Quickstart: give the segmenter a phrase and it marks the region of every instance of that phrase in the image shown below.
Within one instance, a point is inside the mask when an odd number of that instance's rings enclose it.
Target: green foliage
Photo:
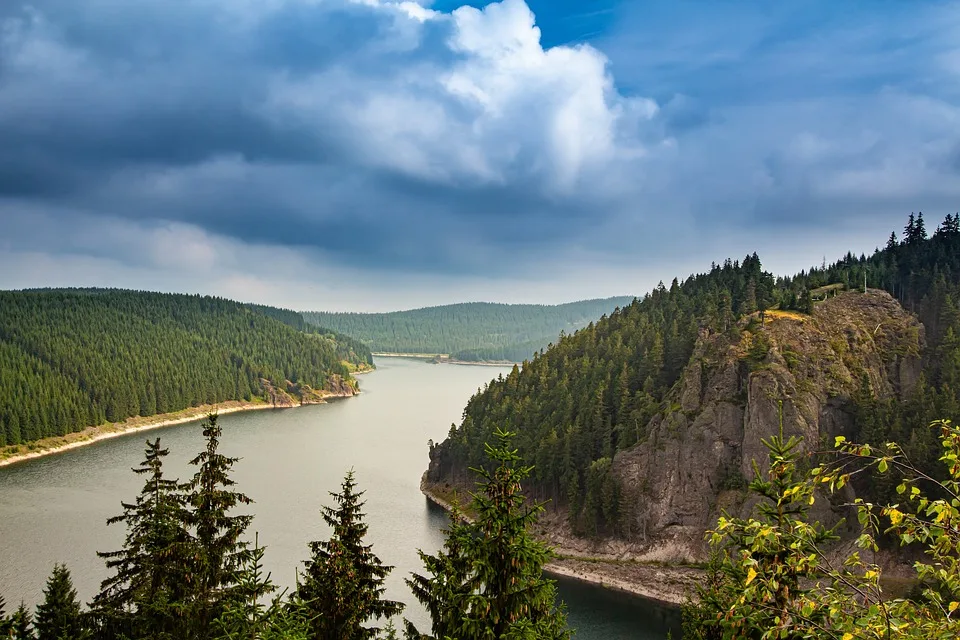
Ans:
[[[917,232],[916,217],[905,242],[894,241],[869,257],[849,254],[837,262],[777,280],[763,270],[757,254],[724,263],[667,288],[661,284],[647,296],[562,339],[519,369],[490,383],[469,401],[461,423],[452,427],[446,440],[433,447],[428,480],[467,485],[472,479],[468,469],[481,463],[485,444],[498,426],[518,432],[517,445],[523,457],[537,464],[526,488],[535,496],[567,507],[574,530],[582,534],[605,536],[624,531],[623,514],[596,508],[596,496],[587,496],[597,477],[592,465],[644,440],[651,422],[676,410],[665,402],[689,361],[700,334],[727,336],[732,344],[741,341],[741,325],[754,328],[746,362],[753,368],[766,361],[771,344],[759,313],[774,308],[812,311],[809,292],[822,287],[830,291],[858,288],[866,275],[868,287],[890,291],[907,309],[916,311],[925,328],[926,349],[918,336],[915,345],[899,356],[921,356],[925,380],[910,391],[906,401],[875,397],[869,389],[858,398],[858,424],[866,441],[876,443],[896,438],[927,473],[938,473],[935,441],[926,434],[914,432],[909,425],[929,422],[936,416],[960,416],[960,234],[957,230],[957,215],[950,215],[930,239]],[[862,482],[856,489],[875,499],[880,488],[889,493],[897,483]],[[888,329],[882,325],[873,329],[876,336]],[[733,312],[754,314],[742,319]],[[787,363],[798,361],[784,354]]]
[[[932,424],[939,437],[947,479],[939,482],[916,468],[897,443],[887,443],[877,448],[836,438],[837,462],[816,467],[805,478],[796,475],[795,454],[782,436],[766,442],[770,453],[769,481],[757,478],[750,488],[768,500],[755,519],[721,518],[712,538],[717,554],[704,585],[698,590],[699,600],[684,606],[684,639],[778,638],[833,638],[840,640],[934,639],[945,640],[960,637],[960,429],[945,419]],[[863,560],[856,551],[837,564],[823,548],[831,533],[815,522],[807,522],[807,506],[815,503],[818,488],[839,491],[855,477],[869,470],[884,474],[897,470],[903,477],[895,491],[903,502],[880,506],[858,499],[855,504],[861,531],[856,546],[872,553],[878,550],[877,538],[882,534],[895,537],[902,546],[922,545],[928,558],[914,564],[917,579],[922,586],[920,598],[891,598],[881,586],[882,567]],[[931,485],[942,497],[930,497],[920,486]]]
[[[44,600],[37,608],[34,624],[38,640],[61,640],[65,638],[79,640],[90,635],[88,631],[83,628],[79,601],[66,565],[56,564],[44,590]]]
[[[322,639],[358,640],[376,637],[380,630],[363,624],[373,618],[387,618],[400,614],[403,608],[401,603],[384,599],[384,580],[393,567],[383,565],[370,546],[363,544],[368,528],[363,520],[361,492],[357,492],[352,469],[346,474],[339,493],[330,492],[338,506],[322,508],[322,518],[334,531],[329,541],[315,541],[310,544],[312,555],[307,562],[296,593],[296,599],[301,605],[307,616],[311,638]]]
[[[192,539],[186,527],[188,516],[184,498],[176,481],[163,477],[163,460],[169,452],[161,447],[159,438],[147,443],[144,461],[133,472],[146,477],[144,487],[134,503],[123,503],[124,513],[108,520],[107,524],[124,523],[127,531],[123,548],[112,552],[98,552],[113,574],[103,582],[91,605],[91,612],[98,628],[98,637],[106,638],[139,637],[171,638],[188,638],[189,634],[184,620],[185,608],[189,593],[189,564],[192,560]]]
[[[199,469],[189,483],[164,477],[163,463],[168,453],[157,440],[147,442],[144,461],[132,471],[145,477],[142,490],[133,503],[122,502],[123,514],[109,519],[107,524],[124,523],[127,530],[122,550],[100,553],[111,573],[85,612],[81,612],[67,567],[57,564],[46,586],[44,602],[37,608],[36,623],[23,603],[10,617],[5,615],[5,602],[0,596],[0,638],[24,639],[61,640],[301,640],[369,638],[397,638],[397,629],[389,622],[382,630],[366,625],[374,618],[401,614],[403,604],[384,599],[384,579],[392,568],[383,565],[363,541],[368,527],[363,523],[362,502],[351,472],[347,474],[340,493],[333,493],[339,508],[323,508],[324,519],[334,529],[330,541],[311,543],[312,557],[306,567],[300,587],[291,598],[279,593],[263,566],[264,549],[255,535],[252,546],[242,539],[252,517],[232,512],[251,501],[233,489],[230,473],[236,460],[219,454],[220,429],[213,414],[201,425],[206,439],[205,449],[190,462]]]
[[[239,303],[218,298],[112,290],[47,290],[37,291],[0,292],[0,446],[27,443],[45,437],[62,435],[103,423],[181,410],[193,406],[265,396],[268,386],[286,389],[286,381],[322,390],[335,376],[350,379],[345,363],[370,363],[370,353],[362,344],[315,332],[305,333]]]
[[[256,535],[253,546],[239,550],[237,556],[237,566],[231,579],[235,586],[224,600],[221,613],[214,622],[212,636],[218,640],[244,640],[252,638],[307,638],[307,631],[302,616],[289,615],[279,596],[273,598],[267,606],[266,599],[277,590],[272,582],[270,574],[264,575],[263,561],[264,549],[259,543],[259,539]]]
[[[557,606],[555,583],[543,577],[543,568],[551,556],[551,550],[531,536],[530,531],[543,507],[538,504],[529,505],[520,488],[522,481],[530,475],[531,467],[523,466],[519,454],[510,444],[515,434],[497,429],[497,446],[486,445],[486,454],[496,469],[478,468],[478,491],[472,494],[471,510],[477,517],[470,523],[458,512],[454,514],[444,547],[436,556],[421,553],[428,575],[415,575],[407,582],[418,600],[426,606],[431,615],[433,637],[439,640],[454,638],[461,640],[570,638],[562,606]],[[408,622],[408,638],[430,638],[423,635]]]
[[[621,297],[598,300],[588,300],[553,306],[482,303],[467,303],[387,313],[345,313],[307,312],[302,315],[309,323],[331,328],[359,339],[374,351],[404,353],[444,353],[465,361],[501,360],[521,362],[557,339],[561,332],[572,332],[631,302],[633,298]]]
[[[36,640],[32,624],[33,617],[22,601],[17,610],[12,614],[8,631],[10,635],[11,640]]]
[[[801,481],[797,467],[799,446],[803,440],[795,437],[785,438],[781,427],[779,434],[762,441],[769,452],[768,469],[764,473],[754,460],[754,478],[748,489],[763,499],[756,506],[757,518],[733,518],[724,513],[710,537],[715,550],[714,573],[705,585],[698,588],[699,606],[688,605],[685,612],[689,637],[711,638],[711,623],[720,619],[723,638],[804,638],[804,633],[794,633],[792,629],[795,620],[801,619],[813,629],[823,624],[823,614],[818,608],[808,609],[807,604],[815,587],[810,587],[810,581],[820,576],[822,558],[821,545],[836,538],[833,531],[817,523],[808,523],[806,516],[814,500],[815,483]]]
[[[186,523],[194,532],[191,567],[194,610],[192,614],[200,636],[205,638],[213,621],[219,617],[227,603],[236,599],[234,592],[238,587],[234,579],[248,545],[240,539],[254,517],[247,515],[230,515],[235,508],[252,502],[247,496],[231,488],[236,484],[230,476],[231,467],[239,460],[219,453],[219,438],[223,433],[213,413],[201,424],[207,447],[189,462],[198,468],[192,480],[183,487],[185,503],[190,507],[186,514]]]
[[[648,422],[661,411],[666,395],[680,377],[702,330],[739,333],[732,309],[741,307],[750,295],[749,284],[769,280],[755,254],[739,262],[729,261],[705,274],[692,277],[667,289],[662,284],[648,296],[573,334],[562,338],[551,348],[506,376],[499,377],[469,401],[461,424],[452,428],[447,439],[432,450],[429,480],[437,481],[470,482],[469,468],[482,463],[485,442],[490,440],[497,425],[518,433],[516,444],[524,458],[536,463],[527,487],[536,497],[567,505],[576,531],[591,535],[613,535],[623,529],[623,512],[614,506],[616,495],[622,492],[614,475],[594,465],[645,438]]]

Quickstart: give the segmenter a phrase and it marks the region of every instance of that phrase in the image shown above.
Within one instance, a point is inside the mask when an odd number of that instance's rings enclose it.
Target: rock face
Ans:
[[[900,396],[917,383],[921,369],[922,325],[885,292],[847,293],[819,304],[812,316],[770,311],[763,326],[755,316],[740,333],[702,334],[680,380],[668,396],[664,411],[651,419],[644,442],[615,456],[612,469],[620,479],[629,507],[628,548],[616,543],[619,556],[669,561],[702,559],[705,555],[704,532],[715,523],[721,509],[745,516],[753,505],[746,491],[754,459],[762,466],[768,455],[760,440],[778,431],[782,416],[783,433],[803,437],[802,449],[809,451],[829,447],[836,435],[850,435],[853,428],[853,395],[866,392],[878,396]],[[825,507],[811,515],[826,522],[840,516]],[[558,520],[554,531],[565,548],[571,544]]]
[[[325,402],[328,397],[348,397],[359,394],[359,390],[355,380],[344,378],[337,374],[331,374],[327,379],[323,389],[315,389],[307,385],[286,381],[286,389],[280,389],[272,385],[269,380],[261,379],[267,401],[275,407],[289,407],[307,404],[317,404]]]

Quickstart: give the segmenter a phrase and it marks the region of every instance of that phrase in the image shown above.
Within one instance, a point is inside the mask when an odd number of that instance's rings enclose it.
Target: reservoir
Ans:
[[[222,416],[221,453],[242,458],[233,468],[238,487],[255,501],[248,511],[256,515],[248,534],[257,533],[266,550],[265,565],[280,588],[293,586],[298,568],[308,556],[307,542],[330,536],[318,513],[321,506],[333,504],[328,491],[338,490],[345,471],[353,468],[360,489],[365,490],[368,540],[383,562],[396,567],[387,579],[387,597],[408,603],[404,615],[429,632],[429,619],[410,594],[403,579],[421,568],[416,549],[431,553],[442,547],[446,516],[419,493],[419,480],[428,463],[427,442],[443,440],[453,422],[458,422],[469,397],[492,378],[508,370],[496,367],[440,365],[404,358],[378,358],[376,372],[360,376],[361,396],[302,408],[242,412]],[[129,470],[142,460],[145,439],[160,437],[162,446],[170,449],[165,468],[168,476],[187,479],[195,469],[186,463],[204,446],[197,422],[117,437],[59,454],[0,468],[0,590],[10,612],[22,599],[32,608],[42,597],[42,588],[56,561],[67,563],[82,602],[90,600],[108,573],[96,552],[118,550],[126,533],[122,525],[105,526],[106,519],[121,512],[120,500],[133,501],[143,481]],[[677,612],[628,595],[564,579],[558,582],[576,638],[662,640],[670,629],[679,638]]]

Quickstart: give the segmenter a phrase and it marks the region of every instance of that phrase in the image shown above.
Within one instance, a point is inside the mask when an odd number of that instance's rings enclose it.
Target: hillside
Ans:
[[[553,504],[554,516],[546,535],[592,554],[601,548],[662,559],[703,558],[703,530],[713,523],[721,506],[736,511],[749,507],[745,490],[752,459],[762,458],[760,438],[777,432],[781,402],[785,431],[804,436],[807,450],[817,449],[825,439],[840,433],[869,442],[897,439],[922,468],[935,469],[936,442],[924,427],[935,417],[957,418],[960,387],[960,224],[950,215],[930,239],[912,215],[903,242],[894,239],[871,257],[850,255],[829,267],[778,279],[764,271],[756,255],[714,266],[709,272],[664,286],[609,317],[564,339],[520,370],[494,381],[469,401],[461,424],[452,426],[447,440],[432,447],[426,486],[442,491],[471,483],[470,466],[476,466],[495,425],[518,431],[521,454],[536,467],[528,492]],[[892,489],[890,483],[867,481],[855,487],[859,494],[884,499]],[[861,292],[865,273],[869,290]],[[821,514],[826,521],[840,514]]]
[[[0,446],[24,443],[138,415],[145,416],[173,412],[197,405],[258,398],[289,403],[291,395],[304,402],[318,399],[326,393],[351,394],[356,390],[350,371],[371,364],[370,352],[354,341],[340,341],[313,329],[303,333],[258,308],[219,298],[113,290],[0,291]]]
[[[485,303],[466,303],[386,313],[352,313],[306,312],[302,316],[310,323],[350,335],[360,340],[374,352],[449,354],[455,359],[466,361],[484,361],[495,360],[521,362],[558,339],[561,332],[571,333],[631,302],[633,298],[618,297],[575,302],[559,305],[520,305]]]

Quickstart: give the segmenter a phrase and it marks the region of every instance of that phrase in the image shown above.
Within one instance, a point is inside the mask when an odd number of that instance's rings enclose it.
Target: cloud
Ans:
[[[95,0],[83,8],[55,2],[8,12],[3,22],[0,129],[8,143],[0,153],[0,195],[30,200],[68,201],[75,207],[112,216],[186,222],[243,241],[301,245],[331,256],[352,256],[365,249],[371,262],[401,269],[474,269],[491,263],[516,237],[558,237],[547,218],[553,216],[569,236],[591,221],[590,204],[606,190],[617,188],[614,165],[645,155],[636,131],[657,112],[652,101],[618,94],[601,53],[588,45],[543,49],[532,12],[521,0],[442,13],[411,3],[290,0],[256,4],[195,0],[176,13],[166,4],[148,0],[136,9],[115,0]],[[458,236],[491,241],[463,251]]]
[[[589,275],[606,293],[631,292],[746,250],[782,251],[781,235],[814,226],[866,250],[909,210],[953,211],[960,196],[960,126],[956,3],[840,12],[818,2],[801,12],[790,6],[605,2],[595,17],[574,3],[507,0],[482,6],[386,0],[185,0],[179,3],[117,0],[18,0],[0,5],[0,251],[8,268],[14,260],[88,265],[63,271],[98,281],[125,269],[150,282],[198,280],[198,287],[249,285],[262,294],[262,272],[244,261],[283,264],[285,269],[362,282],[370,293],[392,278],[419,283],[405,294],[425,299],[442,290],[457,298],[520,291],[563,291],[562,278],[581,278],[575,290],[590,294]],[[24,267],[2,271],[0,287],[37,282]],[[778,264],[808,264],[794,245]],[[604,32],[582,38],[583,25]],[[885,228],[876,234],[863,221]]]

